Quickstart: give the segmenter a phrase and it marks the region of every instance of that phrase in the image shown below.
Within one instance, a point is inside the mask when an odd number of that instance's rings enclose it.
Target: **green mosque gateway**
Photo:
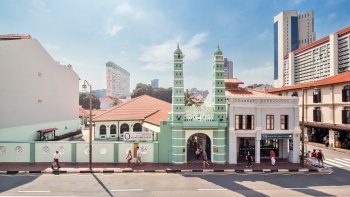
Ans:
[[[202,151],[206,151],[210,160],[214,163],[226,163],[228,150],[227,149],[227,109],[225,92],[224,73],[224,60],[223,55],[218,45],[213,57],[213,72],[211,98],[211,106],[185,106],[184,75],[184,55],[178,45],[174,52],[173,57],[173,81],[172,104],[172,110],[169,114],[167,120],[160,121],[159,146],[159,163],[169,163],[180,164],[190,162],[196,159],[195,152],[198,146]]]

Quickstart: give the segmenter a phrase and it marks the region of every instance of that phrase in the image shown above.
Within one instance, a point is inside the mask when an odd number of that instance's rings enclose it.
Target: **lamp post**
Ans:
[[[84,84],[82,85],[83,91],[85,91],[88,84],[89,88],[90,86],[90,90],[89,99],[90,97],[89,108],[90,113],[89,116],[89,168],[91,172],[92,170],[92,86],[85,80],[84,79]]]

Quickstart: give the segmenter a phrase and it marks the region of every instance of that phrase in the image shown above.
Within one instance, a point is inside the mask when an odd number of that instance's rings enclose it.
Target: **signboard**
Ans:
[[[123,135],[124,133],[123,140],[126,141],[137,141],[135,140],[142,141],[146,141],[153,140],[153,136],[151,132],[124,132]]]
[[[293,138],[293,135],[291,134],[263,134],[261,135],[262,139],[279,139],[283,138],[286,139]]]
[[[213,148],[213,152],[218,152],[218,148]]]

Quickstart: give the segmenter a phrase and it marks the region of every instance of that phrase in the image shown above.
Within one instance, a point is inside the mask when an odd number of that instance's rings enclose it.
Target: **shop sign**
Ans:
[[[291,134],[262,134],[261,137],[262,135],[262,139],[275,139],[286,138],[290,139],[288,138],[293,138],[293,135]]]
[[[123,140],[126,141],[148,141],[153,140],[153,138],[152,133],[148,132],[124,132],[123,135],[124,133]]]

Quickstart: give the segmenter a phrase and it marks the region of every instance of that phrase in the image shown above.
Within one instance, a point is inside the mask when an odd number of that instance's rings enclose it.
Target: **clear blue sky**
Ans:
[[[267,83],[273,85],[273,17],[284,10],[298,10],[300,14],[309,10],[314,10],[315,18],[315,28],[317,40],[350,25],[350,1],[346,0],[221,0],[179,0],[175,1],[155,0],[47,0],[0,0],[0,34],[29,34],[43,45],[55,60],[65,64],[72,64],[74,69],[81,79],[86,79],[91,83],[94,89],[106,89],[106,71],[105,63],[111,61],[129,71],[131,75],[131,92],[139,82],[149,84],[152,79],[158,79],[161,87],[172,87],[172,55],[178,42],[185,56],[184,74],[185,78],[185,88],[211,89],[212,69],[212,57],[218,43],[225,57],[232,61],[234,65],[234,76],[249,85],[255,83]]]

